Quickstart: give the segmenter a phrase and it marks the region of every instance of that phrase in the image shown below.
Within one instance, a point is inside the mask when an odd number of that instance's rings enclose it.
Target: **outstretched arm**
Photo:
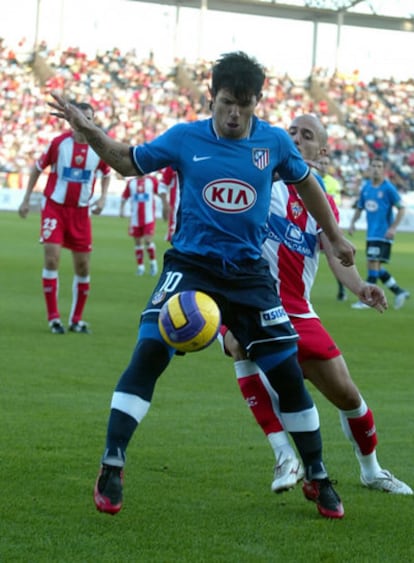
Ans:
[[[346,287],[357,296],[359,300],[371,307],[382,313],[388,308],[387,300],[383,290],[378,286],[374,284],[370,284],[361,279],[360,275],[355,265],[348,267],[343,266],[335,256],[331,245],[325,234],[321,232],[321,242],[329,265],[335,277]]]
[[[67,120],[73,129],[82,133],[85,137],[88,143],[103,160],[123,176],[137,176],[139,173],[133,164],[130,157],[129,150],[129,145],[115,141],[106,135],[105,132],[88,119],[80,109],[68,102],[61,96],[55,93],[51,94],[55,102],[47,102],[55,111],[51,114],[61,118]]]

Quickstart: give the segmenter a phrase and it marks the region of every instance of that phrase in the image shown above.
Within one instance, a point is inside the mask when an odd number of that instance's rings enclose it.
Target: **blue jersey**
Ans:
[[[180,204],[177,213],[177,227],[171,243],[181,253],[203,255],[221,259],[223,263],[234,263],[248,259],[260,259],[266,232],[265,227],[269,209],[273,177],[276,171],[286,183],[297,183],[308,177],[309,169],[293,142],[285,131],[253,117],[250,136],[239,140],[219,138],[214,130],[212,119],[175,125],[152,142],[131,148],[131,157],[138,170],[145,174],[169,166],[177,170],[179,178],[180,194]]]
[[[394,219],[393,214],[393,207],[402,207],[402,202],[400,194],[394,185],[390,181],[384,180],[379,186],[373,187],[371,180],[367,180],[363,185],[357,203],[357,209],[365,210],[367,221],[367,241],[373,240],[390,242],[390,239],[385,238],[385,233],[391,225]]]

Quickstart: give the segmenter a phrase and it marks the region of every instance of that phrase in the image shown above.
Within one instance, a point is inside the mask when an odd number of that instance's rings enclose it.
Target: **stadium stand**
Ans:
[[[132,51],[123,53],[115,47],[90,58],[77,47],[68,47],[61,51],[51,49],[42,41],[35,56],[25,53],[21,46],[6,45],[0,38],[0,82],[3,95],[0,99],[0,117],[2,124],[0,135],[0,185],[12,188],[22,188],[31,163],[60,128],[64,127],[61,122],[49,114],[46,103],[50,89],[61,90],[78,101],[88,99],[96,108],[96,120],[111,136],[131,144],[149,140],[176,122],[194,120],[208,115],[209,62],[200,61],[192,66],[176,59],[167,71],[159,69],[151,54],[143,61]],[[306,83],[294,83],[289,76],[269,73],[258,115],[284,128],[299,113],[313,112],[321,118],[328,130],[334,173],[342,182],[345,196],[354,197],[366,170],[370,156],[379,152],[388,162],[393,180],[402,191],[414,190],[414,81],[398,82],[390,78],[379,78],[365,84],[356,72],[350,76],[341,75],[327,76],[324,69],[314,69]]]

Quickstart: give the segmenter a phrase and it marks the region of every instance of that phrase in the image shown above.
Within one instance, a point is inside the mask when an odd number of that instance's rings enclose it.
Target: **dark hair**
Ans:
[[[214,98],[220,89],[228,89],[239,101],[248,101],[252,95],[260,96],[265,78],[264,68],[254,58],[250,57],[242,51],[223,54],[219,60],[214,65],[212,71],[212,76],[211,93]]]
[[[87,110],[91,110],[94,115],[94,109],[91,104],[84,102],[78,102],[72,101],[71,104],[72,104],[78,108],[83,111]]]

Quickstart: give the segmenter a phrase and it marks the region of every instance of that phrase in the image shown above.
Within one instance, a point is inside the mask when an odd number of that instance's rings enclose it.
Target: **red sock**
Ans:
[[[155,260],[156,256],[156,248],[154,243],[150,243],[147,247],[147,251],[149,259],[151,260]]]
[[[60,314],[58,308],[57,298],[58,292],[58,277],[56,271],[56,277],[51,279],[51,278],[42,277],[43,292],[45,298],[47,313],[47,318],[49,322],[55,319],[60,319]]]
[[[273,408],[271,398],[258,373],[245,377],[241,377],[237,379],[241,391],[256,420],[263,430],[266,435],[273,433],[283,431],[283,427]]]
[[[144,254],[144,248],[141,246],[136,246],[135,249],[135,256],[137,265],[141,265],[143,264]]]
[[[77,277],[75,276],[73,284],[73,297],[71,313],[70,318],[70,323],[76,323],[82,320],[83,311],[87,300],[90,288],[90,281],[82,282],[78,281]]]
[[[362,454],[366,455],[370,454],[374,451],[377,444],[377,438],[375,425],[372,412],[369,408],[363,416],[356,418],[347,418],[348,423],[353,436]]]

